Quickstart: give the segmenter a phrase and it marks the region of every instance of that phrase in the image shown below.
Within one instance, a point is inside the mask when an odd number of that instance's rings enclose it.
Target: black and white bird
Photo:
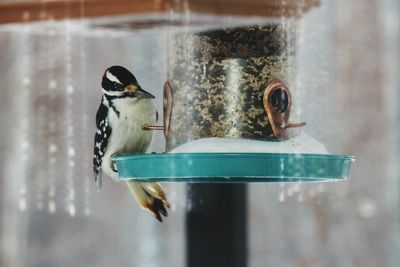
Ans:
[[[96,115],[96,124],[97,128],[94,140],[94,155],[93,157],[95,181],[97,190],[100,190],[102,185],[102,171],[113,179],[118,180],[118,174],[115,166],[112,160],[112,156],[119,155],[145,153],[152,139],[152,132],[143,130],[142,127],[147,124],[154,124],[157,119],[156,111],[152,99],[156,98],[141,88],[133,74],[125,68],[120,66],[112,66],[105,71],[102,80],[102,88],[103,94],[99,108]],[[161,215],[167,216],[167,212],[166,208],[170,208],[162,187],[157,183],[128,181],[127,184],[131,192],[140,205],[145,209],[152,212],[159,221],[163,221]]]

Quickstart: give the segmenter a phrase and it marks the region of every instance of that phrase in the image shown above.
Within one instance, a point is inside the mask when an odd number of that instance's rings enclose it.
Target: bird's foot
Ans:
[[[166,209],[171,207],[166,197],[165,193],[163,189],[159,183],[142,182],[132,181],[128,181],[127,184],[131,192],[135,198],[144,209],[149,211],[155,215],[156,219],[162,222],[162,215],[166,217],[168,214]]]
[[[111,161],[111,165],[110,167],[113,171],[117,173],[118,172],[117,167],[116,161],[112,160]],[[116,157],[117,155],[117,154],[115,153],[111,155],[111,160],[115,155]]]

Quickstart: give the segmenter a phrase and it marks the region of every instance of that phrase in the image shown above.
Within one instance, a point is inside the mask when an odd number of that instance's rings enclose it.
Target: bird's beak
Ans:
[[[153,98],[154,100],[155,96],[146,91],[141,88],[140,87],[137,91],[137,97],[140,98]]]
[[[136,85],[131,84],[127,86],[124,89],[125,92],[134,94],[139,98],[155,98],[155,96],[142,89],[142,88]]]

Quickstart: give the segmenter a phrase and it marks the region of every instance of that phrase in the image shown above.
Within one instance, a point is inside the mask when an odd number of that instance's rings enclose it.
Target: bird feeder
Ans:
[[[329,154],[321,143],[306,134],[307,122],[300,120],[296,108],[296,47],[297,21],[305,11],[316,5],[319,1],[305,1],[301,7],[296,5],[296,1],[287,1],[285,8],[277,9],[273,4],[265,6],[265,10],[251,11],[265,14],[262,19],[243,20],[242,16],[225,24],[224,20],[211,25],[178,27],[173,29],[169,34],[168,68],[167,79],[164,86],[164,125],[143,125],[143,130],[163,130],[166,141],[166,153],[121,156],[115,157],[121,180],[132,179],[151,181],[214,182],[309,182],[342,180],[348,177],[351,163],[354,159],[352,156]],[[190,1],[192,12],[197,11],[203,12],[203,5],[198,1]],[[284,23],[278,17],[292,17]],[[211,9],[210,13],[217,12],[224,13],[220,10]],[[201,20],[201,16],[194,17],[196,21]],[[186,9],[180,5],[177,9]]]

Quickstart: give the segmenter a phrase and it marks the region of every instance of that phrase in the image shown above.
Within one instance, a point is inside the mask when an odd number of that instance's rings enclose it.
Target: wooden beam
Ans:
[[[25,22],[41,20],[56,19],[103,16],[126,14],[144,13],[151,12],[159,12],[165,10],[165,1],[163,0],[156,1],[144,0],[49,0],[45,1],[31,0],[30,1],[16,2],[10,2],[0,3],[0,23],[21,22]]]
[[[0,23],[21,22],[25,22],[41,20],[72,18],[87,17],[108,16],[126,14],[133,14],[153,12],[161,12],[171,10],[178,12],[187,10],[193,12],[234,15],[252,15],[276,17],[300,16],[314,6],[318,6],[321,0],[306,0],[302,1],[294,0],[288,0],[284,1],[278,0],[189,0],[185,1],[165,0],[43,0],[29,0],[25,1],[0,3]]]

